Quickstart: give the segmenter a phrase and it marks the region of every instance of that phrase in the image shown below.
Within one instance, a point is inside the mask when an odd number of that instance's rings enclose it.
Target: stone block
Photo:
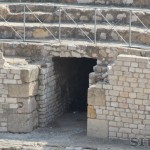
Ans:
[[[30,113],[37,109],[37,103],[35,99],[35,97],[31,97],[29,98],[20,98],[16,101],[18,101],[19,108],[18,106],[18,113],[23,113],[21,114]]]
[[[87,135],[92,137],[103,138],[108,138],[108,121],[104,120],[90,119],[88,119],[87,131]]]
[[[24,82],[32,82],[37,80],[39,75],[39,68],[36,66],[31,65],[27,67],[29,68],[27,69],[21,70],[21,80]]]
[[[88,118],[96,118],[96,109],[95,111],[94,106],[88,106]]]
[[[92,105],[105,106],[106,105],[105,102],[106,102],[105,99],[105,90],[94,86],[91,86],[88,90],[88,105]]]
[[[39,123],[38,118],[38,113],[39,112],[35,111],[32,113],[33,123],[32,121],[33,125],[32,123],[33,127],[34,128],[38,127],[38,121]]]
[[[8,116],[8,132],[17,133],[27,133],[32,131],[33,129],[33,121],[32,114],[11,114],[9,115]]]
[[[5,61],[4,59],[0,59],[0,68],[3,68]]]
[[[3,54],[4,53],[0,52],[0,59],[3,59]]]
[[[49,36],[49,35],[48,31],[43,29],[38,28],[34,30],[33,33],[33,37],[36,38],[45,38]]]
[[[20,98],[23,97],[21,98],[28,97],[32,96],[37,95],[38,89],[38,82],[31,82],[31,83],[19,85],[8,85],[8,95],[11,97],[17,97],[15,98],[20,97]]]

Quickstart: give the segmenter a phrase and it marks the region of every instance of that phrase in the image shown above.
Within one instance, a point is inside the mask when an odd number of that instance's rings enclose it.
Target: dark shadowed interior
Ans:
[[[87,110],[87,92],[89,85],[89,73],[93,72],[93,66],[97,65],[96,64],[96,60],[95,59],[87,58],[55,58],[57,57],[53,58],[54,66],[54,70],[56,77],[57,75],[56,86],[56,92],[57,90],[59,94],[60,93],[58,97],[60,99],[64,112],[86,112]]]

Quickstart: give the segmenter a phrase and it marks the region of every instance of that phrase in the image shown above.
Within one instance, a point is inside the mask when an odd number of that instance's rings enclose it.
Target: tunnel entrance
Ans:
[[[93,66],[97,65],[96,64],[96,60],[95,59],[87,58],[53,58],[54,66],[54,71],[57,77],[56,82],[56,87],[60,94],[60,100],[61,102],[62,100],[64,109],[63,107],[64,112],[71,112],[69,113],[76,112],[86,112],[87,110],[87,92],[89,85],[89,73],[93,72]]]
[[[65,114],[69,113],[70,118],[72,119],[75,115],[72,116],[72,114],[76,114],[75,118],[79,118],[78,114],[82,117],[83,115],[81,114],[85,114],[85,119],[86,121],[87,105],[87,93],[89,85],[89,75],[92,71],[93,73],[93,68],[96,64],[96,59],[86,58],[66,58],[54,57],[49,60],[49,62],[42,66],[39,77],[39,94],[36,98],[39,108],[38,106],[39,122],[39,127],[44,127],[51,123],[56,122],[57,118],[61,117]],[[66,118],[66,122],[70,122],[71,121],[67,121],[68,117],[64,117]]]
[[[85,58],[53,58],[53,64],[54,68],[53,68],[55,79],[55,95],[56,93],[57,97],[55,100],[55,108],[53,112],[57,110],[58,110],[58,118],[56,114],[54,121],[49,123],[48,127],[52,128],[53,131],[62,132],[66,131],[65,132],[66,134],[71,136],[72,134],[81,133],[85,133],[86,135],[87,129],[87,95],[89,84],[89,75],[92,71],[93,73],[93,68],[96,64],[96,60],[95,59]]]

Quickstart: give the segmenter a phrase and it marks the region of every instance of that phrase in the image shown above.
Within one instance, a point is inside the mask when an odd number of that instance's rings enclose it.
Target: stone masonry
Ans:
[[[49,61],[42,66],[41,66],[39,74],[39,83],[38,94],[36,97],[36,99],[38,103],[39,107],[38,106],[39,118],[39,125],[40,127],[44,127],[49,123],[53,121],[55,119],[62,115],[64,111],[63,104],[64,101],[61,98],[60,100],[60,95],[61,93],[57,90],[56,86],[57,76],[55,75],[54,68],[54,64],[51,58]]]
[[[0,132],[31,132],[38,125],[37,104],[35,97],[38,91],[38,82],[37,82],[39,70],[37,66],[24,64],[19,64],[18,59],[14,60],[10,58],[6,59],[5,63],[4,65],[4,60],[1,52],[0,55],[0,60],[1,64],[0,69]]]
[[[26,15],[23,14],[24,8],[22,5],[13,4],[0,4],[0,37],[3,41],[0,44],[0,48],[2,52],[0,52],[0,132],[26,133],[30,132],[37,127],[44,127],[63,114],[68,108],[73,99],[78,99],[82,100],[82,95],[86,93],[88,103],[87,110],[87,135],[100,138],[121,138],[125,139],[135,137],[139,138],[150,137],[150,63],[149,59],[150,55],[150,42],[149,31],[142,27],[150,28],[150,14],[147,10],[150,6],[150,0],[58,0],[57,2],[88,4],[83,7],[73,7],[72,4],[64,8],[68,15],[72,17],[76,24],[66,14],[62,9],[59,10],[60,5],[52,3],[46,4],[35,4],[33,5],[27,4],[26,8]],[[84,58],[97,59],[97,64],[92,63],[93,70],[89,75],[89,88],[84,89],[80,88],[81,84],[84,79],[84,73],[88,66],[81,61]],[[79,59],[78,63],[57,62],[53,60],[60,58]],[[61,42],[55,41],[51,33],[59,39],[60,33],[61,32]],[[129,37],[129,22],[131,16],[131,40]],[[97,44],[88,40],[87,35],[94,41],[96,35]],[[61,10],[61,31],[58,22],[60,21],[59,14]],[[94,27],[95,21],[95,11],[96,13],[96,31]],[[129,39],[132,43],[130,48],[128,44]],[[99,5],[94,9],[90,5]],[[77,91],[81,94],[76,98]],[[122,36],[127,43],[123,43]],[[130,8],[134,11],[130,14]],[[27,23],[22,22],[25,18]],[[101,14],[98,13],[98,6]],[[104,9],[109,6],[110,9]],[[19,40],[21,35],[22,41]],[[44,23],[42,25],[39,20]]]
[[[95,59],[91,59],[85,58],[83,60],[78,58],[51,58],[47,62],[42,65],[41,64],[39,75],[39,86],[38,95],[36,96],[36,100],[38,104],[39,107],[37,108],[39,117],[39,125],[40,127],[44,127],[46,126],[57,118],[61,116],[66,112],[79,111],[80,109],[85,110],[86,110],[86,108],[87,100],[84,98],[87,97],[87,90],[86,86],[83,87],[84,84],[88,85],[88,82],[86,82],[85,78],[88,78],[88,74],[85,72],[91,72],[89,71],[90,67],[92,69],[93,64],[95,65],[96,61]],[[91,64],[90,61],[91,61],[93,62]],[[80,106],[80,105],[84,105],[85,106]],[[88,64],[89,61],[90,64]],[[86,75],[87,77],[84,76]],[[83,88],[78,88],[81,87]]]
[[[135,137],[139,138],[150,137],[150,118],[149,114],[150,110],[150,87],[149,89],[150,81],[150,67],[149,58],[145,57],[141,57],[132,55],[119,55],[115,63],[110,66],[108,72],[108,83],[100,82],[96,84],[89,87],[88,96],[88,135],[93,136],[99,137],[120,138],[130,138]]]

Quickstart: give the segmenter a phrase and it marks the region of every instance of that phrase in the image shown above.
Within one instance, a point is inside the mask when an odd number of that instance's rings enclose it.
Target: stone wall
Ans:
[[[150,130],[150,118],[149,113],[150,109],[149,104],[150,106],[150,87],[149,89],[150,81],[150,67],[149,58],[145,57],[141,57],[128,55],[119,55],[115,63],[110,66],[108,72],[108,79],[109,83],[100,82],[94,85],[90,86],[88,94],[88,135],[92,136],[103,137],[116,138],[149,137],[150,135],[149,128]]]
[[[37,101],[39,106],[38,110],[39,114],[39,125],[40,127],[44,127],[49,123],[51,122],[58,117],[64,112],[63,99],[61,102],[60,96],[61,93],[57,90],[58,85],[56,85],[57,78],[58,78],[54,71],[54,64],[51,58],[48,63],[46,63],[43,67],[42,65],[40,69],[39,80],[39,86],[38,95],[36,98]]]
[[[7,63],[7,61],[4,65],[4,59],[2,59],[2,55],[0,52],[0,63],[1,61],[0,70],[0,132],[30,132],[38,125],[37,104],[35,100],[35,96],[37,93],[38,81],[37,83],[38,77],[38,67],[33,65],[22,65],[11,63]],[[15,61],[12,59],[8,59],[12,62]]]

